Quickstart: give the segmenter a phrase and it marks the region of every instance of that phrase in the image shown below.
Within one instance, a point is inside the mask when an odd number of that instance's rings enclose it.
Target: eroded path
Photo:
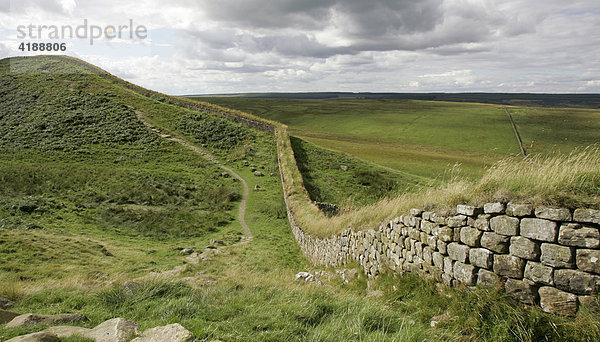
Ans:
[[[166,134],[154,127],[148,122],[146,120],[142,112],[135,110],[137,118],[147,127],[152,131],[165,139],[176,142],[188,148],[214,163],[229,174],[234,178],[241,182],[243,189],[242,197],[239,205],[237,219],[242,227],[242,230],[245,237],[239,244],[245,244],[251,241],[253,235],[245,220],[246,204],[249,193],[249,188],[247,183],[240,175],[230,168],[224,165],[214,156],[205,150],[183,139]]]

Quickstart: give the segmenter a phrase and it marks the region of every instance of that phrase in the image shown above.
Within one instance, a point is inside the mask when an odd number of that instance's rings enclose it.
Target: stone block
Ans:
[[[536,240],[544,241],[549,242],[555,242],[557,238],[558,232],[558,228],[557,223],[553,221],[535,218],[522,218],[520,228],[522,236]]]
[[[508,236],[500,235],[493,232],[484,232],[481,238],[480,242],[481,246],[497,253],[508,253],[509,249],[509,243],[510,237]]]
[[[490,215],[484,214],[482,214],[477,217],[472,224],[473,227],[483,231],[491,231],[490,224]]]
[[[425,242],[434,250],[438,249],[437,248],[437,237],[431,235],[427,235],[426,238],[427,241]]]
[[[453,275],[453,269],[454,261],[448,257],[444,257],[444,273],[448,274]]]
[[[438,225],[432,222],[428,221],[422,221],[421,224],[421,230],[426,233],[428,234],[432,234],[432,232]]]
[[[447,247],[447,251],[449,256],[452,260],[458,261],[463,263],[467,263],[468,261],[470,247],[458,243],[452,242],[454,243],[450,243]]]
[[[477,270],[474,266],[460,262],[454,262],[454,277],[459,281],[465,285],[470,286],[475,285],[476,280]]]
[[[496,233],[501,235],[512,236],[519,234],[519,219],[517,218],[511,217],[504,215],[500,216],[497,216],[490,219],[490,226],[492,230]]]
[[[554,272],[554,280],[556,287],[562,290],[573,293],[583,295],[596,294],[600,288],[600,276],[577,270],[567,269],[556,269]]]
[[[580,296],[578,297],[579,305],[580,307],[584,307],[592,311],[600,311],[600,303],[598,295],[594,295],[590,296]]]
[[[563,268],[574,268],[574,255],[573,251],[571,247],[560,246],[555,244],[545,243],[541,243],[541,261],[544,265]]]
[[[494,286],[498,285],[501,281],[500,277],[494,273],[494,272],[483,269],[479,269],[477,279],[477,285],[486,286]]]
[[[507,204],[506,210],[506,214],[510,216],[516,216],[520,217],[532,215],[533,207],[531,204],[517,204],[511,202]]]
[[[512,279],[510,278],[505,281],[505,289],[506,293],[514,299],[521,302],[525,304],[532,305],[536,303],[537,297],[537,293],[534,286],[533,286],[527,281]]]
[[[600,250],[578,249],[576,252],[576,262],[577,268],[583,271],[589,272],[591,273],[600,274]]]
[[[535,216],[539,218],[557,221],[571,221],[571,214],[569,210],[564,208],[539,207],[535,209]]]
[[[584,223],[591,223],[600,224],[600,210],[586,209],[576,209],[574,212],[573,219],[574,221]]]
[[[469,263],[477,267],[488,269],[493,269],[493,257],[494,253],[487,249],[483,248],[472,248],[469,252]]]
[[[537,243],[525,237],[519,236],[513,236],[510,240],[510,244],[509,251],[511,255],[517,256],[524,259],[531,260],[539,260],[540,254],[540,249]]]
[[[482,231],[479,230],[475,228],[469,227],[463,227],[460,231],[460,241],[469,246],[474,247],[479,247],[480,245],[480,239],[482,235]]]
[[[432,265],[433,261],[432,260],[432,255],[431,248],[429,247],[424,247],[423,250],[423,257],[422,255],[423,261],[424,263],[429,266]]]
[[[434,252],[433,254],[432,252],[432,259],[434,266],[435,266],[442,270],[444,266],[444,258],[442,254],[438,252]]]
[[[447,242],[451,242],[453,241],[454,233],[453,229],[448,227],[440,227],[438,230],[438,238],[442,241]]]
[[[574,316],[578,309],[577,298],[574,294],[562,291],[552,287],[541,287],[538,291],[540,299],[540,305],[543,311],[548,313],[569,316]]]
[[[447,243],[439,240],[437,242],[437,248],[439,252],[445,255],[447,254]]]
[[[513,256],[509,255],[498,255],[494,255],[493,269],[496,274],[503,276],[520,279],[523,278],[523,274],[525,263],[523,259]]]
[[[462,215],[469,216],[475,216],[483,212],[482,208],[473,206],[465,205],[457,205],[457,213]]]
[[[465,226],[467,221],[467,217],[464,215],[457,215],[455,216],[449,217],[447,221],[448,226],[452,228]]]
[[[420,217],[423,212],[423,210],[416,208],[411,208],[409,211],[410,215],[417,217]]]
[[[498,202],[494,202],[496,203],[485,203],[483,209],[485,214],[500,214],[504,213],[505,209],[505,207],[504,203]]]
[[[550,267],[544,265],[538,262],[528,261],[526,264],[524,272],[524,278],[528,279],[534,282],[546,285],[554,285],[554,269]]]
[[[559,230],[558,243],[562,245],[578,247],[589,248],[596,248],[600,247],[600,232],[597,228],[587,227],[582,227],[578,224],[570,223],[561,225]]]

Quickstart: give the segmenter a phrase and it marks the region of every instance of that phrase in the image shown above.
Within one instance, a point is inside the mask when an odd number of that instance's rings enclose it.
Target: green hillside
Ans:
[[[485,169],[500,159],[519,154],[519,147],[503,107],[499,105],[449,102],[434,102],[411,100],[344,99],[315,100],[221,97],[199,97],[198,99],[244,111],[289,125],[290,133],[325,148],[341,151],[365,160],[416,176],[445,180],[457,175],[474,179],[483,175]],[[584,147],[600,142],[600,110],[585,109],[520,107],[509,107],[520,132],[526,149],[531,153],[550,154],[554,151],[569,152],[575,147]],[[449,173],[456,163],[460,165],[459,172]]]
[[[415,275],[384,275],[376,279],[366,279],[354,264],[339,270],[309,266],[290,233],[277,161],[277,148],[273,135],[228,120],[207,104],[197,103],[194,111],[174,98],[138,88],[74,59],[51,56],[0,60],[0,296],[15,302],[10,310],[43,314],[82,312],[90,321],[74,323],[89,328],[116,316],[140,322],[142,329],[179,322],[201,341],[429,341],[598,340],[600,325],[595,314],[583,311],[574,319],[555,317],[516,304],[498,289],[477,289],[468,292],[440,287]],[[351,192],[364,191],[352,204],[372,203],[381,195],[403,191],[423,182],[422,178],[387,169],[294,138],[294,151],[305,175],[312,176],[315,189],[325,189],[313,199],[341,203]],[[0,341],[41,330],[46,326],[7,328],[0,323]],[[315,273],[321,282],[293,281],[299,271]],[[448,318],[431,328],[431,319],[437,316]],[[195,250],[193,254],[183,254],[182,248]],[[244,184],[251,190],[244,197]],[[245,232],[242,222],[248,225],[250,233]],[[85,341],[75,337],[63,341]]]

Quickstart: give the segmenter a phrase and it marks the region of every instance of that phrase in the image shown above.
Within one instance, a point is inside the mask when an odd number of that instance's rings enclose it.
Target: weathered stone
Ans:
[[[427,266],[431,266],[433,264],[431,248],[429,247],[424,247],[423,250],[423,261]]]
[[[477,285],[486,286],[495,286],[500,283],[501,280],[499,276],[494,273],[494,272],[483,269],[479,269],[478,274],[477,281]]]
[[[460,233],[462,229],[461,227],[456,227],[458,228],[453,228],[453,242],[460,242]]]
[[[475,285],[477,270],[474,266],[462,263],[463,262],[454,262],[454,277],[461,282],[467,286],[471,286]]]
[[[480,239],[482,235],[482,231],[479,230],[475,228],[469,227],[462,227],[460,233],[460,241],[469,246],[474,247],[479,247],[480,245]]]
[[[505,289],[506,293],[514,299],[519,301],[525,304],[531,305],[535,304],[537,298],[537,294],[534,287],[526,281],[508,278],[505,283]]]
[[[469,260],[472,265],[482,268],[488,269],[492,269],[493,265],[493,252],[487,249],[483,248],[472,248],[469,252]]]
[[[462,215],[469,216],[475,216],[483,212],[482,208],[466,205],[457,205],[457,213]]]
[[[485,231],[489,231],[491,230],[490,225],[490,215],[484,214],[477,216],[477,219],[473,222],[472,226],[480,230]]]
[[[600,250],[578,249],[576,253],[576,265],[580,270],[593,273],[600,274]]]
[[[454,234],[454,232],[452,228],[444,227],[440,227],[438,230],[438,237],[441,241],[446,242],[452,242]]]
[[[571,221],[571,214],[569,210],[564,208],[539,207],[535,209],[535,216],[539,218],[557,221]]]
[[[43,332],[38,332],[25,335],[13,338],[5,342],[58,342],[59,340],[57,337],[49,333],[45,332],[41,331]]]
[[[522,278],[525,264],[525,261],[522,259],[514,256],[508,255],[494,255],[493,269],[495,273],[499,275],[514,278]]]
[[[54,325],[61,324],[78,322],[83,321],[87,321],[86,315],[80,314],[69,314],[47,315],[40,315],[31,313],[27,313],[16,317],[8,323],[6,325],[7,328],[24,327],[29,327],[34,326],[39,324],[50,325]]]
[[[496,233],[501,235],[512,236],[519,234],[519,219],[517,218],[511,217],[504,215],[500,216],[497,216],[490,219],[490,226],[492,230]]]
[[[8,309],[13,306],[13,302],[7,298],[3,297],[0,297],[0,309]]]
[[[20,315],[19,313],[14,312],[1,309],[0,310],[0,324],[2,324],[8,322],[9,322]]]
[[[600,224],[600,210],[586,209],[577,209],[574,211],[573,220],[575,221],[585,223],[591,223]]]
[[[554,278],[553,280],[554,273],[554,269],[550,267],[545,266],[539,262],[528,261],[525,267],[524,278],[528,279],[534,282],[543,284],[548,285],[554,285]]]
[[[451,275],[453,274],[453,269],[454,261],[449,257],[444,257],[444,273]]]
[[[141,336],[134,339],[130,342],[162,342],[166,341],[173,342],[190,342],[194,340],[194,335],[189,331],[179,324],[175,323],[164,326],[155,327],[144,331]]]
[[[493,232],[484,232],[481,238],[480,242],[481,246],[497,253],[508,253],[509,249],[509,241],[510,237],[508,236],[500,235]]]
[[[541,243],[541,262],[545,265],[556,267],[574,268],[574,257],[573,252],[571,247],[566,247],[548,243]]]
[[[494,202],[496,203],[488,203],[484,204],[483,211],[484,209],[484,213],[489,214],[500,214],[504,213],[505,209],[505,205],[504,204],[499,202]]]
[[[582,271],[569,269],[558,269],[554,271],[554,281],[557,288],[565,291],[583,295],[596,294],[600,288],[600,276],[587,273]]]
[[[467,217],[464,215],[456,215],[458,216],[449,217],[447,221],[448,226],[453,228],[457,227],[461,227],[466,225]]]
[[[506,214],[510,216],[517,216],[519,217],[532,215],[533,207],[531,204],[516,204],[511,202],[507,204],[506,210]]]
[[[534,218],[523,218],[520,225],[521,231],[522,236],[536,240],[544,241],[549,242],[555,242],[558,234],[558,228],[556,222],[551,221],[542,219]]]
[[[453,242],[454,243],[450,243],[447,247],[447,251],[449,256],[452,260],[458,261],[463,263],[467,263],[468,261],[469,252],[470,248],[468,246]]]
[[[437,226],[438,225],[432,222],[423,220],[421,223],[421,230],[428,234],[432,234],[433,231]]]
[[[431,220],[431,215],[434,213],[430,211],[424,211],[421,215],[421,216],[423,219],[424,220]]]
[[[568,316],[573,316],[577,311],[577,296],[568,292],[564,292],[552,287],[541,287],[538,291],[540,298],[540,306],[544,312]]]
[[[444,264],[443,260],[444,258],[442,254],[438,252],[434,252],[432,255],[432,258],[434,266],[439,267],[437,268],[443,269]]]
[[[540,251],[539,247],[537,243],[527,238],[520,236],[512,236],[510,242],[510,246],[509,251],[511,255],[517,256],[524,259],[533,260],[538,260],[540,256]]]
[[[420,217],[424,210],[416,208],[411,208],[409,211],[410,215],[417,217]]]
[[[589,248],[596,248],[600,247],[600,233],[597,228],[585,227],[581,228],[581,225],[572,223],[560,225],[558,240],[559,244],[570,246]]]
[[[600,302],[598,296],[599,295],[594,295],[590,296],[580,296],[578,297],[579,303],[579,305],[593,311],[600,311]]]
[[[258,177],[260,177],[264,176],[262,172],[258,171],[254,171],[254,175]]]

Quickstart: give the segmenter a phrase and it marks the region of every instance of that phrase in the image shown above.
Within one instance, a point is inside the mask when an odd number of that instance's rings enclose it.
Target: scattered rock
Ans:
[[[29,327],[34,326],[40,324],[49,325],[53,325],[86,321],[88,320],[86,316],[82,314],[69,314],[47,315],[40,315],[38,314],[28,313],[16,317],[8,323],[6,325],[7,328],[24,327]]]
[[[222,176],[220,177],[227,178],[231,175],[228,174],[230,173],[224,172],[220,174]]]
[[[185,248],[184,248],[180,250],[180,253],[183,254],[188,255],[193,253],[194,251],[193,249]]]
[[[307,272],[300,272],[296,274],[295,279],[296,281],[303,280],[306,282],[317,282],[318,284],[322,284],[320,280],[319,280],[313,275]]]
[[[250,165],[250,164],[247,160],[243,160],[245,161],[242,161],[243,166],[247,166],[246,167]]]
[[[0,297],[0,309],[7,309],[13,306],[13,302],[10,300],[4,297]]]
[[[340,169],[343,171],[348,171],[349,167],[348,169],[348,166],[344,165],[340,165]]]
[[[257,169],[253,166],[249,169],[253,172],[257,171]]]
[[[261,187],[260,187],[257,183],[254,188],[255,191],[259,191],[263,188]]]
[[[83,337],[90,333],[92,329],[80,327],[68,326],[58,326],[54,327],[51,327],[44,330],[44,332],[54,335],[59,338],[68,338],[74,336],[79,336]]]
[[[262,172],[258,171],[254,171],[254,175],[260,177],[264,176]]]
[[[113,318],[100,324],[86,333],[84,337],[93,339],[97,342],[127,342],[131,336],[136,334],[139,328],[139,324],[122,318]]]
[[[264,170],[266,168],[262,165],[260,165],[259,168]]]
[[[193,341],[194,337],[192,333],[179,324],[175,323],[164,326],[155,327],[144,331],[141,336],[136,338],[131,341],[134,342],[161,342],[165,341],[174,342],[184,342]]]
[[[31,334],[26,335],[13,338],[7,341],[8,342],[58,342],[59,340],[56,336],[46,332],[42,331],[42,332],[31,333]]]
[[[19,316],[20,314],[15,312],[3,310],[4,309],[0,309],[0,324],[1,324],[12,321],[15,317]]]
[[[217,245],[224,246],[225,244],[223,240],[213,239],[211,239],[210,242],[211,245]]]

